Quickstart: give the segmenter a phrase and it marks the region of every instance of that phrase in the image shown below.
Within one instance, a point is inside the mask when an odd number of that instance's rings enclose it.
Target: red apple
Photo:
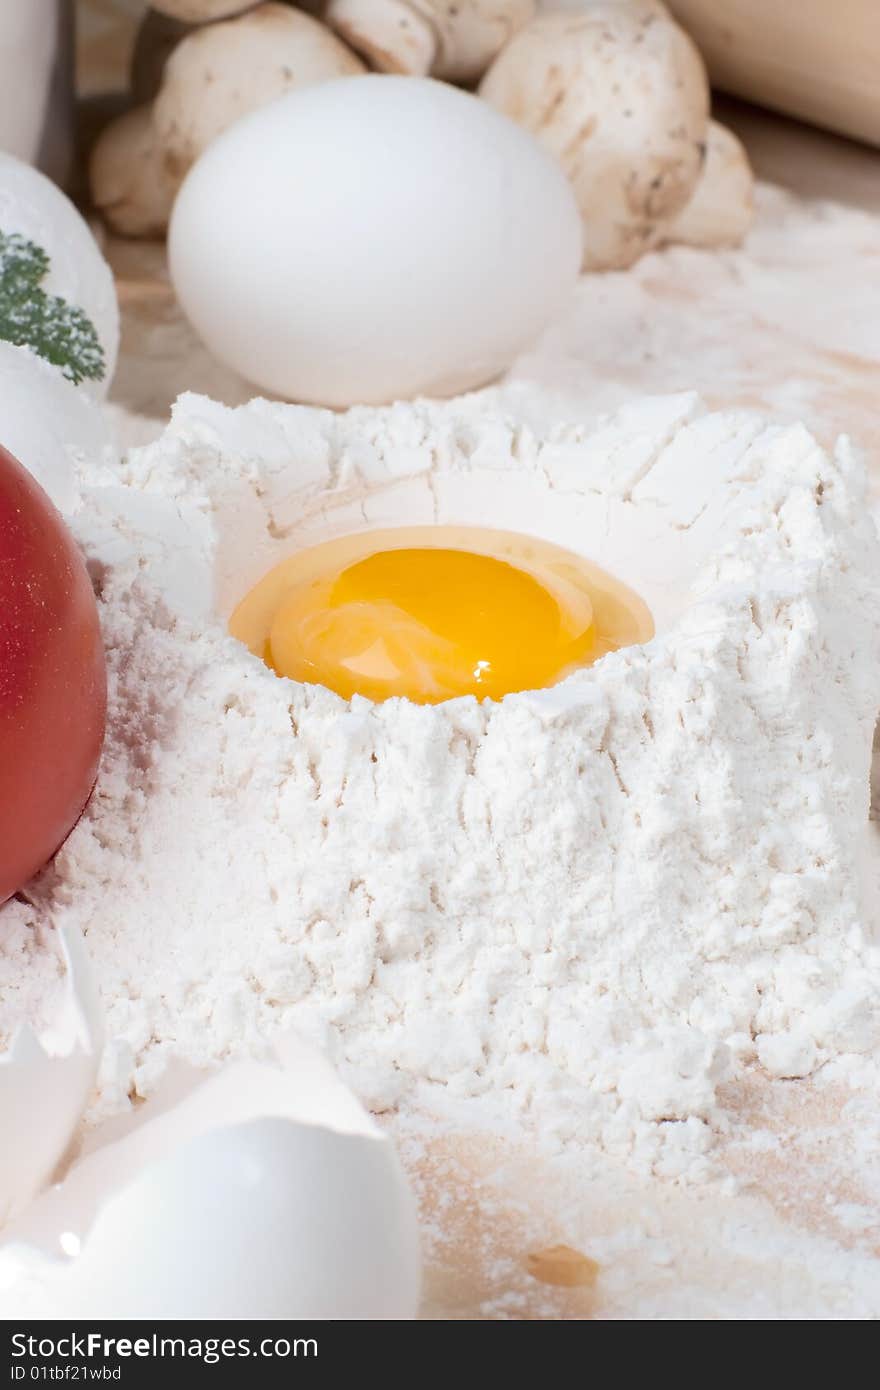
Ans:
[[[54,853],[76,823],[90,795],[95,779],[105,731],[106,705],[106,671],[95,597],[82,557],[62,517],[30,474],[5,450],[0,447],[0,904],[19,889]]]

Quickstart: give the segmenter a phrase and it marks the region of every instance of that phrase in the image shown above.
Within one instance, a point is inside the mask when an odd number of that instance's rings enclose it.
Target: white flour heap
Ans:
[[[334,414],[258,401],[235,412],[198,397],[183,397],[162,440],[132,454],[122,476],[86,475],[76,524],[99,588],[110,672],[111,716],[102,775],[86,817],[29,896],[0,910],[0,1033],[42,1006],[59,970],[45,921],[82,925],[101,981],[111,1038],[102,1106],[120,1106],[130,1088],[148,1094],[171,1053],[202,1061],[259,1050],[276,1030],[293,1026],[319,1043],[374,1108],[426,1108],[479,1124],[526,1118],[551,1142],[594,1141],[661,1173],[699,1175],[722,1115],[716,1087],[732,1067],[756,1063],[775,1077],[857,1068],[880,1042],[877,951],[868,945],[862,898],[870,753],[880,671],[880,605],[876,533],[864,510],[862,472],[844,441],[831,461],[802,428],[771,428],[747,412],[707,415],[693,395],[641,401],[595,427],[556,428],[541,442],[525,427],[486,413],[485,399]],[[225,633],[224,617],[258,577],[292,548],[359,528],[434,520],[520,529],[580,550],[641,592],[658,619],[654,642],[616,653],[550,691],[509,697],[500,705],[343,702],[327,690],[280,681]]]

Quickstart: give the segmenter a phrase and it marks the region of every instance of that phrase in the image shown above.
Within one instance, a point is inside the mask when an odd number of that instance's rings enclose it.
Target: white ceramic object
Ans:
[[[96,401],[77,389],[55,369],[27,349],[0,342],[0,442],[36,479],[62,514],[74,509],[77,493],[73,464],[78,457],[112,459],[114,449],[112,433],[104,412]]]
[[[106,395],[115,367],[119,341],[119,312],[113,276],[85,220],[66,196],[50,179],[20,160],[0,153],[0,232],[18,234],[42,248],[49,257],[49,268],[38,287],[47,294],[56,296],[84,311],[96,331],[104,354],[103,374],[99,380],[82,381],[83,390],[102,399]]]
[[[44,169],[52,177],[63,184],[69,170],[73,144],[73,5],[67,0],[2,0],[0,7],[0,149]]]
[[[334,406],[383,402],[422,394],[447,396],[479,386],[496,377],[541,332],[575,286],[581,254],[580,220],[573,195],[559,167],[529,134],[470,94],[427,79],[372,75],[329,82],[290,94],[242,120],[209,146],[190,173],[175,203],[168,240],[171,271],[180,303],[215,356],[268,391],[290,398]]]

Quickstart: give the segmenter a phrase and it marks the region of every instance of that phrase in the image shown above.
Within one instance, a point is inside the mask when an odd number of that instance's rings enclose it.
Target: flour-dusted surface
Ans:
[[[746,413],[706,414],[692,395],[636,404],[591,430],[559,427],[544,441],[476,401],[342,415],[258,402],[237,412],[185,397],[163,439],[131,456],[121,479],[86,477],[76,524],[98,583],[111,672],[111,725],[102,777],[83,822],[28,896],[0,913],[3,983],[15,986],[6,1026],[38,1000],[57,968],[52,947],[31,936],[33,920],[78,923],[87,933],[116,1043],[105,1079],[104,1108],[150,1091],[172,1053],[207,1062],[261,1048],[277,1029],[292,1025],[319,1042],[377,1111],[442,1114],[456,1122],[535,1134],[551,1149],[589,1145],[664,1176],[711,1174],[714,1137],[731,1126],[718,1086],[747,1066],[782,1077],[853,1068],[877,1045],[876,955],[865,941],[861,880],[880,642],[876,531],[864,515],[862,471],[844,442],[831,460],[802,429],[771,428]],[[516,524],[582,550],[640,590],[659,618],[654,642],[614,654],[547,693],[509,697],[500,705],[343,702],[329,692],[277,679],[225,633],[221,615],[280,553],[314,538],[403,519]]]

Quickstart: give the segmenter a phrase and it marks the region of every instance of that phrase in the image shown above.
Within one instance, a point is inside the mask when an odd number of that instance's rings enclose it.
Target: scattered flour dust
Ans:
[[[173,1053],[204,1063],[260,1050],[276,1030],[293,1026],[321,1045],[376,1111],[440,1115],[469,1126],[538,1132],[547,1148],[578,1153],[586,1145],[660,1176],[709,1176],[714,1137],[730,1128],[723,1086],[756,1066],[772,1076],[839,1078],[867,1065],[880,1040],[877,950],[869,944],[863,902],[870,756],[880,670],[880,611],[876,530],[864,510],[862,469],[844,440],[831,459],[801,427],[772,427],[746,411],[709,414],[692,394],[643,400],[588,426],[557,426],[542,437],[474,400],[334,414],[258,401],[233,412],[202,397],[183,397],[160,441],[131,453],[121,473],[85,472],[75,522],[99,591],[110,673],[110,726],[102,772],[88,812],[51,867],[0,915],[0,1026],[6,1036],[25,1013],[40,1019],[59,971],[47,923],[76,923],[85,931],[104,995],[109,1047],[96,1114],[151,1091]],[[634,586],[654,608],[659,634],[649,645],[617,652],[554,689],[481,706],[470,698],[435,707],[353,701],[277,678],[226,634],[223,618],[250,584],[292,548],[357,528],[437,520],[527,530],[581,550]]]

